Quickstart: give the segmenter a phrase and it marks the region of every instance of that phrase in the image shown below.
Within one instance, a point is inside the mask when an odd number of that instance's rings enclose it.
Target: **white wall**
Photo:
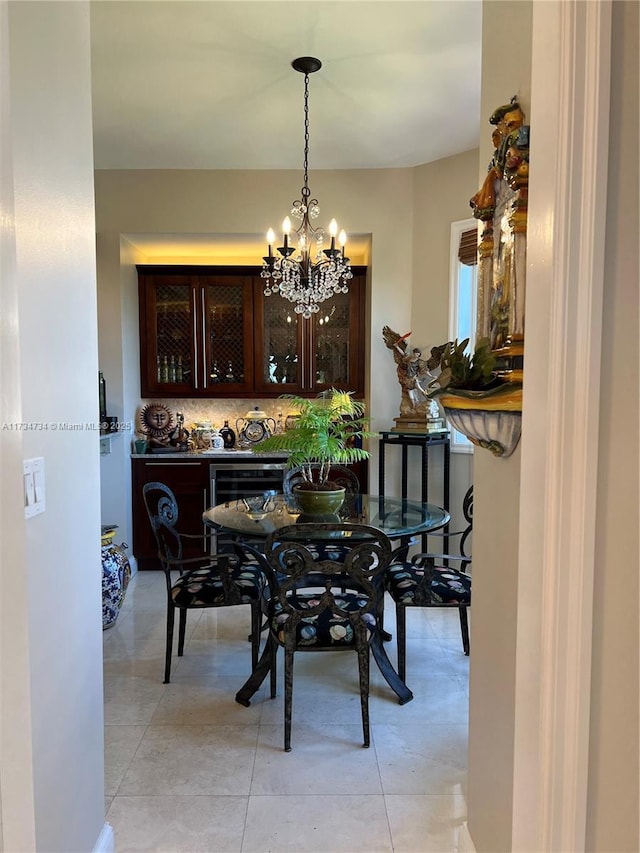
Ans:
[[[42,425],[11,435],[2,431],[2,587],[0,623],[2,632],[1,780],[4,845],[6,850],[92,851],[104,825],[102,647],[98,438],[95,430],[58,428],[60,424],[84,424],[97,421],[97,348],[95,250],[88,3],[2,3],[3,158],[2,189],[3,307],[3,363],[2,421]],[[46,512],[25,522],[22,509],[21,459],[44,456],[46,480]]]
[[[414,215],[413,248],[414,263],[412,313],[410,328],[413,332],[410,342],[428,354],[431,348],[449,339],[450,227],[452,222],[470,218],[469,200],[474,193],[477,180],[479,151],[474,150],[417,167],[414,171]],[[456,452],[451,454],[450,481],[450,507],[453,521],[451,530],[463,530],[465,525],[462,513],[462,503],[466,492],[473,479],[473,453]],[[429,458],[430,483],[438,484],[443,482],[443,454],[434,449]],[[418,469],[414,469],[409,481],[413,494],[419,494]],[[442,493],[437,489],[429,494],[430,501],[442,504]]]
[[[131,488],[122,485],[130,483],[131,473],[130,455],[135,434],[134,413],[140,401],[140,382],[139,371],[131,368],[139,363],[138,308],[136,263],[145,263],[145,258],[123,237],[113,236],[110,253],[105,244],[107,240],[99,236],[97,244],[97,255],[106,257],[105,266],[111,266],[110,277],[121,284],[119,291],[110,292],[103,288],[98,288],[98,314],[101,329],[109,331],[100,335],[99,346],[99,360],[107,379],[107,413],[118,417],[121,425],[131,423],[131,429],[123,429],[110,440],[109,454],[100,457],[101,517],[103,524],[117,524],[119,528],[116,541],[121,544],[132,546],[131,513]],[[136,570],[135,562],[129,550],[132,571]]]
[[[598,493],[595,556],[593,651],[587,817],[587,851],[636,851],[640,849],[639,795],[639,619],[638,615],[640,554],[638,526],[639,486],[638,438],[640,434],[638,396],[639,386],[639,282],[638,151],[638,54],[639,26],[638,3],[614,2],[612,26],[611,136],[609,157],[600,421],[600,451],[598,461]]]
[[[4,836],[15,837],[15,825],[23,828],[20,838],[26,849],[35,849],[33,785],[29,715],[30,695],[28,626],[26,621],[28,589],[26,573],[12,568],[25,565],[24,514],[15,492],[22,486],[22,432],[2,429],[0,435],[0,523],[2,527],[2,546],[0,550],[0,818],[6,813],[9,826],[8,832],[2,827]],[[1,112],[0,117],[0,200],[2,207],[0,226],[0,413],[3,424],[22,421],[19,374],[20,368],[14,198],[9,79],[9,23],[7,2],[1,2],[0,7]]]
[[[509,459],[499,459],[484,451],[474,453],[474,513],[473,572],[474,576],[470,676],[468,825],[477,850],[492,853],[511,849],[515,680],[516,617],[520,469],[520,445]],[[489,118],[495,108],[517,95],[529,120],[532,3],[525,0],[515,3],[483,0],[482,77],[480,158],[476,190],[485,178],[488,164],[493,154]]]

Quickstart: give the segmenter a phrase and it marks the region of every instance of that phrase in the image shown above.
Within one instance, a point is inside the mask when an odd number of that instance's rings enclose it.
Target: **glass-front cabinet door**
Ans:
[[[314,394],[333,387],[354,392],[358,395],[364,394],[364,315],[365,277],[363,272],[353,276],[347,293],[334,296],[321,305],[320,311],[307,320],[295,313],[293,304],[276,293],[264,297],[262,280],[257,279],[255,286],[256,325],[254,330],[256,345],[256,391],[271,395],[277,393]]]
[[[358,395],[364,394],[363,380],[364,374],[364,346],[365,338],[362,320],[361,302],[364,298],[364,277],[354,276],[350,283],[349,292],[345,294],[339,294],[321,305],[321,310],[310,319],[309,359],[312,388],[318,392],[334,387],[342,390],[353,391]]]
[[[244,393],[253,390],[253,366],[252,349],[253,327],[252,294],[252,276],[226,276],[207,277],[202,275],[199,280],[202,311],[201,336],[203,371],[203,390],[210,395],[221,394],[225,396]]]
[[[195,324],[196,292],[192,277],[184,274],[174,274],[159,278],[143,275],[140,279],[140,304],[141,390],[143,396],[151,396],[163,392],[167,397],[173,393],[177,396],[194,388],[196,380],[194,373],[195,340],[194,335]]]
[[[269,395],[301,392],[303,385],[302,335],[303,328],[292,303],[276,293],[266,297],[262,291],[263,279],[257,279],[255,285],[256,320],[255,329],[255,355],[256,389]]]

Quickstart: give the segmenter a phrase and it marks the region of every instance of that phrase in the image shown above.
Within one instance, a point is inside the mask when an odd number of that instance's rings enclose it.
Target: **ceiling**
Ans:
[[[324,66],[310,78],[310,126],[309,171],[312,184],[314,169],[351,169],[413,167],[477,147],[480,124],[481,0],[198,0],[96,0],[91,3],[92,87],[95,168],[100,169],[302,169],[304,76],[290,68],[294,57],[309,55],[320,58]],[[130,234],[126,235],[150,263],[252,263],[264,253],[264,235],[184,234]],[[349,254],[353,263],[366,263],[370,237],[349,232]]]
[[[310,78],[310,175],[314,169],[349,169],[411,167],[477,147],[480,123],[481,0],[284,0],[199,0],[97,0],[91,3],[92,59],[95,165],[97,169],[294,169],[303,167],[303,76],[291,68],[292,59],[306,54],[320,58],[324,67]]]

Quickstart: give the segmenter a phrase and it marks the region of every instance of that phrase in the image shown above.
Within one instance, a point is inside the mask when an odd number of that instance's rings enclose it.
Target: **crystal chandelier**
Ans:
[[[264,260],[261,276],[265,279],[265,296],[276,292],[296,305],[294,311],[307,319],[319,310],[319,304],[336,294],[348,292],[347,281],[353,277],[348,258],[345,254],[346,234],[343,229],[339,233],[335,218],[329,223],[330,248],[323,248],[325,232],[321,227],[313,227],[311,221],[317,219],[320,211],[317,199],[311,199],[308,183],[309,113],[309,75],[320,69],[322,64],[318,59],[311,57],[300,57],[291,63],[295,70],[304,74],[304,181],[300,199],[293,202],[291,216],[299,223],[298,227],[293,226],[288,216],[282,221],[283,245],[277,248],[277,255],[273,254],[274,233],[271,227],[267,233],[268,253]]]

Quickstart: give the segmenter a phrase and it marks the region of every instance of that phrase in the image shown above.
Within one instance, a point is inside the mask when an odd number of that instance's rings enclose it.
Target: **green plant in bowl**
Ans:
[[[432,397],[445,393],[483,392],[493,389],[503,384],[496,376],[496,358],[491,350],[489,340],[485,338],[479,339],[472,354],[465,351],[469,343],[469,337],[461,341],[450,341],[435,349],[440,353],[439,367],[441,371],[437,378],[428,386],[428,395]]]

